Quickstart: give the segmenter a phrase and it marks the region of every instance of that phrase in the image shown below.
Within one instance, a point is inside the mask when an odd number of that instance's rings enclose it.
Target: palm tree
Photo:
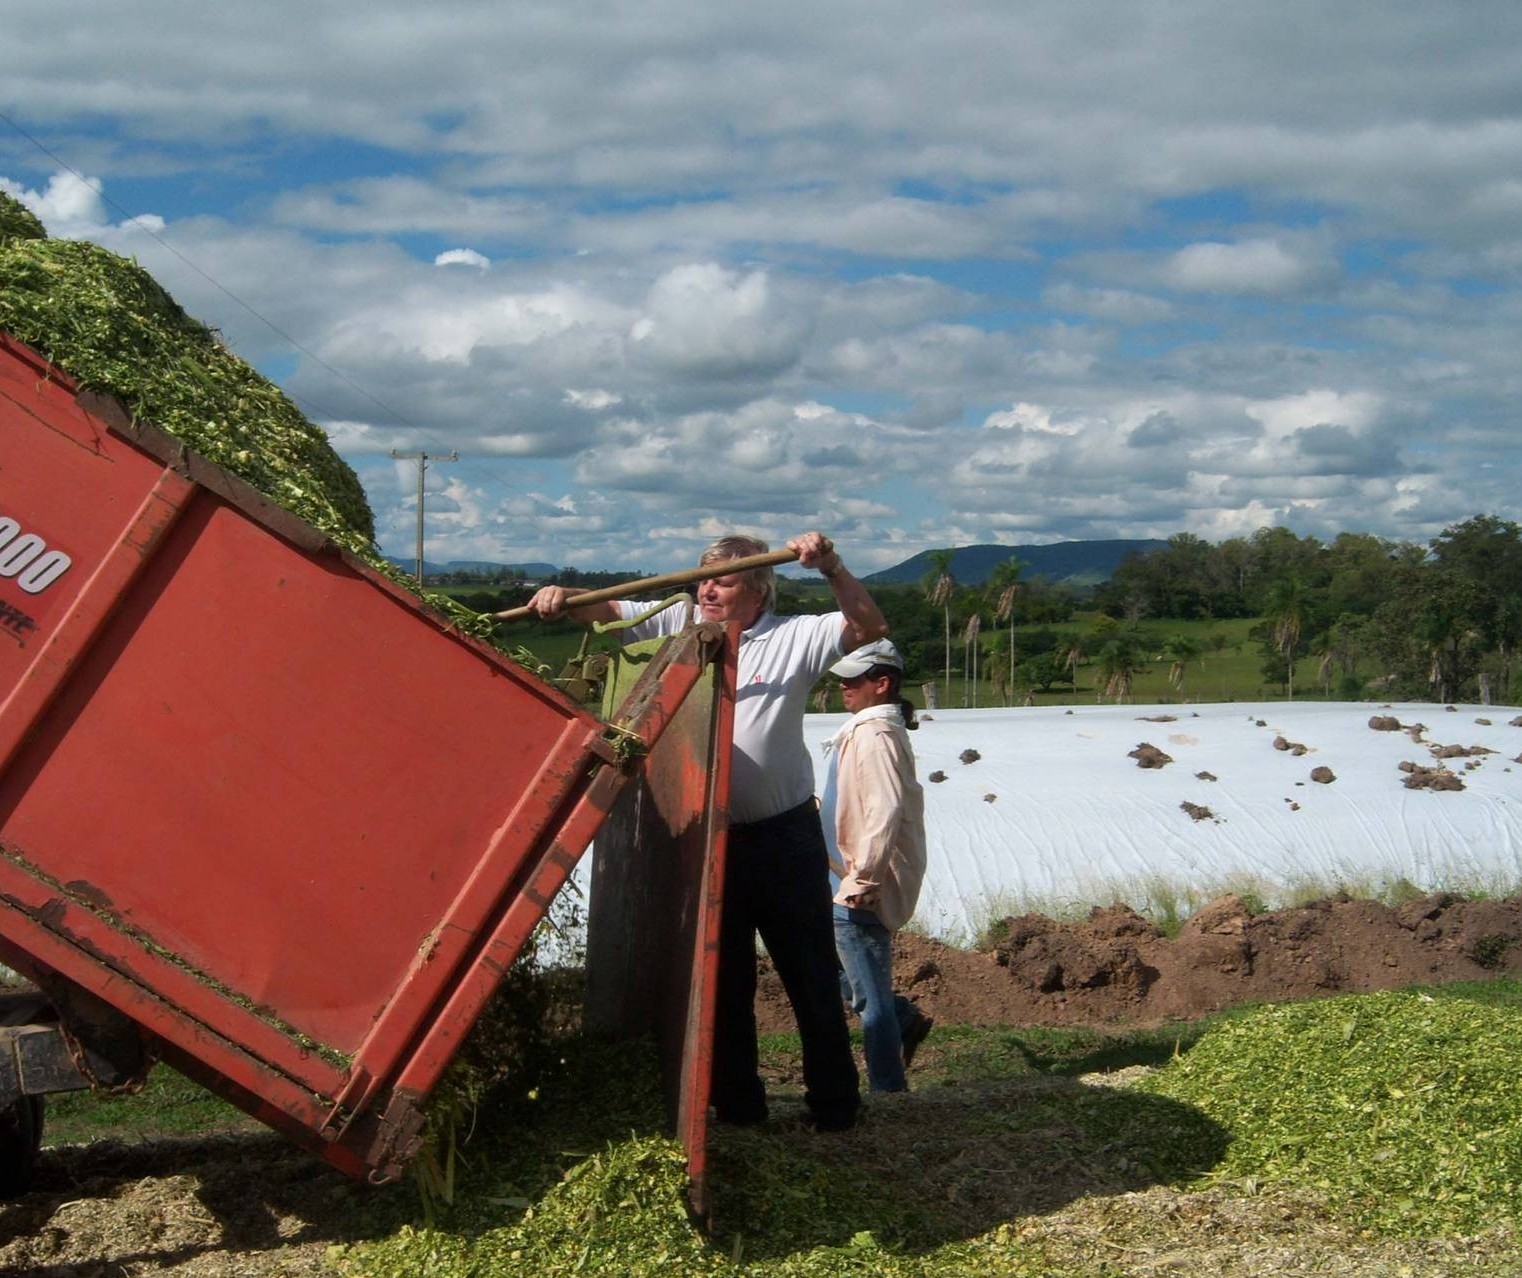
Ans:
[[[1098,652],[1099,675],[1105,680],[1102,695],[1113,697],[1117,704],[1130,697],[1134,675],[1144,667],[1145,662],[1136,633],[1128,629],[1119,631]]]
[[[1366,641],[1367,622],[1362,618],[1345,613],[1335,623],[1313,639],[1308,646],[1310,655],[1317,660],[1317,677],[1323,696],[1331,698],[1334,678],[1340,673],[1346,682],[1355,672]]]
[[[1009,677],[1005,673],[1005,668],[1002,662],[995,662],[990,669],[990,679],[992,695],[1006,705],[1012,704],[1013,688],[1007,681]]]
[[[1287,670],[1287,700],[1293,700],[1293,681],[1295,656],[1305,615],[1305,596],[1299,580],[1294,577],[1284,577],[1276,581],[1269,593],[1266,609],[1267,617],[1271,624],[1274,647],[1285,657]]]
[[[1078,669],[1083,657],[1082,641],[1078,635],[1074,634],[1064,637],[1056,651],[1059,658],[1059,666],[1073,675],[1075,688]]]
[[[1162,645],[1163,655],[1171,660],[1168,678],[1171,685],[1176,691],[1181,691],[1186,669],[1189,664],[1199,658],[1203,650],[1201,644],[1193,639],[1181,634],[1176,634],[1167,638]]]
[[[1323,697],[1330,699],[1331,694],[1332,679],[1337,663],[1337,650],[1332,631],[1328,630],[1312,642],[1310,655],[1317,659],[1317,678]]]
[[[969,618],[964,634],[964,684],[970,683],[971,706],[976,709],[977,696],[979,637],[981,626],[980,614],[975,613]],[[964,692],[964,703],[967,696]]]
[[[1015,615],[1014,604],[1018,590],[1018,577],[1023,566],[1019,560],[1012,556],[997,565],[990,576],[988,586],[990,593],[994,599],[994,619],[1000,622],[1009,620],[1009,670],[1008,695],[1012,700],[1015,681]]]
[[[1522,597],[1515,593],[1508,593],[1498,600],[1496,605],[1495,618],[1498,640],[1500,686],[1505,696],[1512,687],[1511,671],[1517,637],[1522,634]]]
[[[945,631],[945,659],[944,694],[948,707],[951,703],[949,687],[951,666],[950,607],[956,585],[951,569],[953,550],[949,549],[930,551],[930,569],[925,580],[926,593],[931,605],[943,607]]]

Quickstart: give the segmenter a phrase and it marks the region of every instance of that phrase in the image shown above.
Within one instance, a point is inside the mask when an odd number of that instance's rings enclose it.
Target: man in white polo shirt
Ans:
[[[840,995],[826,846],[816,805],[812,763],[803,738],[802,722],[812,686],[842,654],[886,634],[888,625],[863,585],[847,572],[830,539],[811,531],[787,542],[803,567],[819,570],[831,588],[839,610],[822,615],[778,617],[773,611],[776,581],[769,567],[712,578],[697,587],[695,608],[670,608],[624,633],[626,642],[678,632],[694,619],[742,624],[737,683],[712,1096],[720,1120],[743,1125],[765,1121],[766,1094],[759,1075],[754,1002],[756,983],[755,936],[761,935],[793,1007],[802,1045],[806,1105],[816,1128],[839,1131],[853,1126],[859,1105],[859,1085]],[[575,590],[551,586],[538,591],[528,605],[547,620],[565,613],[582,622],[633,618],[649,606],[628,600],[575,606]],[[767,552],[765,542],[733,535],[710,544],[699,561],[704,566]]]

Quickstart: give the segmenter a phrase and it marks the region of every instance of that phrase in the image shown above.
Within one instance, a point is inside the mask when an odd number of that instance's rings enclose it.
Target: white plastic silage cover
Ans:
[[[1301,887],[1377,889],[1403,878],[1424,889],[1494,890],[1522,884],[1522,727],[1509,726],[1516,708],[1404,704],[1282,703],[1169,706],[1051,707],[933,711],[912,736],[925,800],[930,865],[915,920],[925,931],[952,941],[969,941],[990,919],[1027,909],[1054,910],[1121,900],[1140,907],[1166,893],[1186,912],[1223,890],[1251,888],[1271,903]],[[1437,767],[1430,745],[1484,746],[1495,752],[1444,761],[1466,786],[1461,792],[1405,788],[1401,762]],[[808,716],[804,732],[816,757],[845,716]],[[1128,754],[1145,741],[1173,758],[1162,768],[1144,769]],[[1426,726],[1420,742],[1408,732],[1371,730],[1374,715]],[[1316,767],[1330,768],[1336,780],[1321,784],[1310,777]],[[1278,737],[1306,752],[1274,748]],[[1183,803],[1211,813],[1195,820]]]
[[[1422,890],[1511,890],[1522,884],[1522,731],[1518,708],[1411,704],[1276,702],[1154,706],[1085,706],[932,711],[911,736],[925,793],[929,866],[914,925],[951,943],[969,943],[992,919],[1029,910],[1052,912],[1121,900],[1139,908],[1171,901],[1182,914],[1227,890],[1253,890],[1271,905],[1303,888],[1376,891],[1403,878]],[[1444,761],[1465,783],[1461,792],[1405,788],[1401,762],[1437,767],[1431,746],[1484,746],[1494,752]],[[819,776],[823,775],[822,745],[846,719],[837,714],[806,716],[803,729]],[[1145,741],[1173,758],[1162,768],[1144,769],[1128,754]],[[1426,726],[1419,742],[1408,732],[1370,729],[1375,715]],[[1330,768],[1336,780],[1322,784],[1310,778],[1316,767]],[[590,858],[584,858],[575,877],[586,888]],[[1278,737],[1306,752],[1275,749]],[[1195,820],[1184,803],[1211,814]]]

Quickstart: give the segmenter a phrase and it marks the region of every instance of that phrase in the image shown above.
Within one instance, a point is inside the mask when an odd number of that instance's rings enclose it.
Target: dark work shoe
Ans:
[[[739,1077],[724,1085],[716,1077],[711,1086],[710,1104],[717,1122],[733,1126],[756,1126],[764,1124],[768,1118],[767,1096],[761,1079],[757,1076],[753,1078]]]
[[[848,1112],[834,1112],[827,1114],[819,1114],[810,1112],[804,1122],[815,1132],[842,1132],[850,1130],[856,1125],[859,1110],[852,1110]]]
[[[732,1126],[756,1126],[764,1124],[768,1119],[767,1109],[723,1109],[715,1107],[714,1116],[719,1123]]]
[[[919,1046],[929,1034],[934,1024],[934,1019],[919,1012],[902,1035],[902,1053],[903,1063],[906,1069],[910,1066]]]

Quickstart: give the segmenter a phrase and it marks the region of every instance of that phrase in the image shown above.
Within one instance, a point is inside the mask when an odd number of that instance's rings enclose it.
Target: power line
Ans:
[[[97,196],[165,250],[292,347],[381,409],[400,424],[415,429],[415,425],[396,410],[302,344],[228,288],[158,234],[138,216],[118,203],[103,190],[96,188]],[[63,169],[87,186],[91,186],[89,179],[20,125],[7,113],[0,111],[0,119]]]

